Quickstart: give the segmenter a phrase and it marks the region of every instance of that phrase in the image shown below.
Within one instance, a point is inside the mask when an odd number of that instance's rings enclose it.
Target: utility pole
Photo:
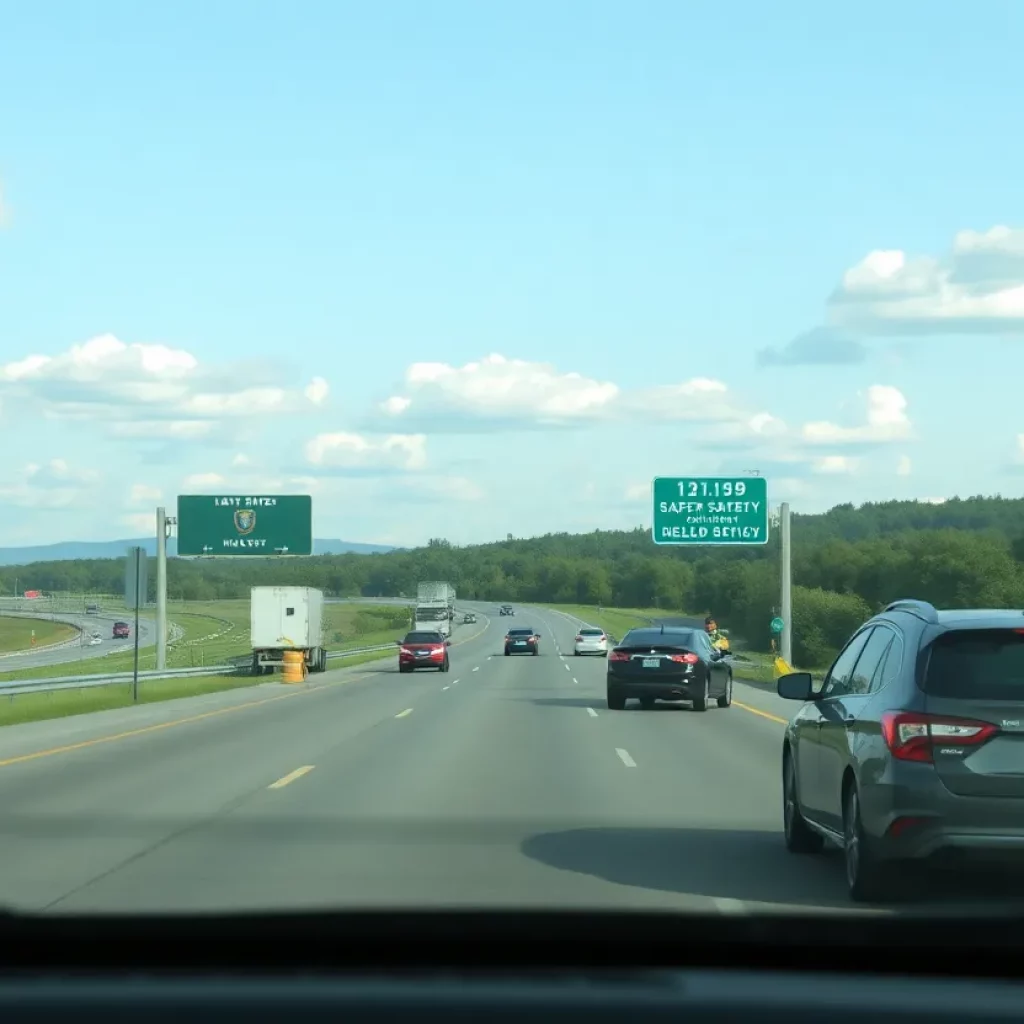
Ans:
[[[791,528],[790,507],[788,502],[783,502],[780,509],[781,529],[781,615],[783,622],[783,628],[780,639],[781,643],[781,656],[787,665],[792,666],[792,640],[793,634],[792,611],[791,540]]]
[[[156,511],[157,577],[156,594],[156,620],[157,636],[156,667],[158,671],[166,670],[167,642],[167,542],[168,525],[165,507],[158,507]]]

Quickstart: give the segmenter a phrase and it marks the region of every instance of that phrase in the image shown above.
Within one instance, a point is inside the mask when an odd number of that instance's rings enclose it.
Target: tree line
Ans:
[[[562,534],[460,547],[438,538],[421,548],[382,554],[348,554],[299,559],[169,560],[168,591],[170,600],[212,600],[246,597],[251,585],[309,585],[335,596],[413,596],[420,580],[444,579],[452,583],[462,599],[599,605],[712,614],[755,649],[768,649],[770,620],[779,608],[779,539],[777,531],[764,546],[731,548],[656,548],[646,530]],[[792,516],[794,661],[809,668],[825,665],[848,634],[871,613],[898,597],[918,597],[940,606],[1024,607],[1024,499],[973,497],[937,505],[909,502],[838,506],[823,514]],[[16,577],[20,588],[63,593],[123,593],[123,559],[42,562],[0,569],[0,593],[12,593]]]

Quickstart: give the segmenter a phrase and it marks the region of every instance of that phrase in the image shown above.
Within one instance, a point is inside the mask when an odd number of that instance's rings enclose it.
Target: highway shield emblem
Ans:
[[[255,529],[256,523],[256,514],[254,510],[250,509],[243,509],[234,511],[234,524],[236,529],[240,535],[245,535],[249,534]]]

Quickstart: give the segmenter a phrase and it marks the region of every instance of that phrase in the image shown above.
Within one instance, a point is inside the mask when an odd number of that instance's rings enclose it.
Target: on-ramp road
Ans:
[[[685,705],[611,713],[604,702],[605,659],[572,656],[575,622],[557,611],[516,610],[515,626],[534,625],[542,635],[540,656],[502,656],[504,625],[494,606],[462,604],[481,612],[478,624],[457,627],[449,671],[399,675],[396,658],[326,673],[297,688],[274,683],[229,693],[0,729],[0,905],[29,910],[117,912],[468,905],[696,909],[736,915],[766,909],[848,908],[838,857],[798,858],[785,853],[781,835],[780,748],[783,724],[792,710],[772,693],[736,682],[734,706],[696,714]]]
[[[69,663],[134,649],[134,636],[128,639],[113,639],[113,624],[117,621],[128,621],[134,630],[134,612],[127,612],[119,616],[104,612],[99,615],[90,615],[67,613],[18,613],[17,618],[34,617],[51,621],[64,622],[75,626],[88,636],[95,632],[101,636],[101,644],[91,645],[80,640],[67,646],[47,647],[0,655],[0,673],[11,673],[26,669]],[[155,622],[140,616],[139,635],[139,647],[146,648],[155,644],[156,636]],[[13,614],[0,608],[0,616]]]

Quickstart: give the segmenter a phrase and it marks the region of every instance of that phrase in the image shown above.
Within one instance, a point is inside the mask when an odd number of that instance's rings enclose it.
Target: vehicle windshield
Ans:
[[[0,32],[0,908],[55,913],[474,908],[653,909],[683,914],[928,916],[1023,909],[1024,769],[1024,64],[1024,4],[806,5],[791,17],[773,5],[424,3],[205,4],[68,3],[5,3]]]

